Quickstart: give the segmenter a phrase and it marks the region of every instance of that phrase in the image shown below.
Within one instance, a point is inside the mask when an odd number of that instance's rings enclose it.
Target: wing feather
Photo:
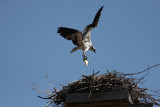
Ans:
[[[82,32],[81,31],[70,28],[63,27],[59,27],[57,31],[57,33],[58,33],[63,37],[68,40],[72,40],[73,44],[78,45],[78,46],[82,45]]]
[[[98,11],[96,14],[92,24],[91,25],[92,27],[96,27],[98,24],[101,13],[102,10],[104,6],[102,6]]]
[[[98,24],[101,13],[102,10],[104,6],[102,6],[98,11],[96,14],[92,24],[87,25],[83,31],[83,41],[87,41],[91,42],[91,33],[93,28],[95,28]]]

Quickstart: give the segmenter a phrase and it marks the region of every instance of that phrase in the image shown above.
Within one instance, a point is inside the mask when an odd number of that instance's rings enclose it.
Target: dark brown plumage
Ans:
[[[98,24],[101,13],[102,10],[104,6],[103,6],[98,10],[97,14],[96,14],[92,24],[90,24],[94,27],[96,27]]]
[[[58,33],[63,37],[68,40],[72,40],[73,44],[77,45],[78,46],[82,45],[83,44],[82,41],[82,32],[71,28],[59,27],[57,33]]]

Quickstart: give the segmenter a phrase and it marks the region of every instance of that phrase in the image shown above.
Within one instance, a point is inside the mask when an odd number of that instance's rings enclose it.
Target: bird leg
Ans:
[[[89,58],[87,56],[83,55],[81,56],[83,56],[83,60],[87,60]]]
[[[89,63],[87,60],[88,58],[85,54],[86,51],[83,51],[83,56],[82,54],[83,58],[83,62],[84,62],[87,67]]]
[[[85,55],[84,51],[82,56],[84,57],[82,58],[89,58]]]
[[[88,51],[89,48],[85,48],[85,50],[83,50],[83,55],[82,56],[87,59],[88,58],[85,54],[87,50]]]

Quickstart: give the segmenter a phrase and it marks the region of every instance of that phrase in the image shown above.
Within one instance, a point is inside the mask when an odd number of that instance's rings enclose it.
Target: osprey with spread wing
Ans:
[[[98,24],[102,9],[103,9],[103,5],[98,11],[97,14],[96,14],[92,24],[87,25],[84,30],[83,33],[81,31],[70,28],[63,27],[59,27],[57,33],[58,33],[63,37],[68,40],[72,40],[73,44],[78,46],[76,47],[74,47],[71,51],[70,53],[72,53],[79,49],[83,50],[83,55],[84,59],[86,57],[85,54],[86,51],[90,50],[94,52],[96,52],[96,51],[92,43],[91,38],[91,30],[97,26]]]

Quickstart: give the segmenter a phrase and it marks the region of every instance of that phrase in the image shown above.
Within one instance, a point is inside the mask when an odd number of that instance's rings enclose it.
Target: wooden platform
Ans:
[[[76,103],[78,104],[73,103],[75,104],[71,103],[73,104],[69,103],[71,104],[65,104],[65,107],[153,107],[153,104],[152,103],[146,104],[113,104],[113,103],[108,105],[108,103],[97,103],[89,104],[83,103],[85,104]]]
[[[132,98],[131,97],[128,91],[107,91],[109,92],[105,92],[91,93],[92,94],[88,93],[77,93],[67,94],[65,98],[65,107],[153,107],[153,104],[139,104],[137,105],[133,104]]]
[[[83,102],[87,102],[102,101],[113,101],[113,100],[117,101],[122,100],[120,101],[126,102],[130,104],[132,103],[132,101],[131,97],[128,92],[129,91],[111,91],[109,92],[105,92],[91,93],[92,94],[88,93],[78,93],[68,94],[67,93],[65,102],[67,103],[71,103],[80,102],[78,103]]]

